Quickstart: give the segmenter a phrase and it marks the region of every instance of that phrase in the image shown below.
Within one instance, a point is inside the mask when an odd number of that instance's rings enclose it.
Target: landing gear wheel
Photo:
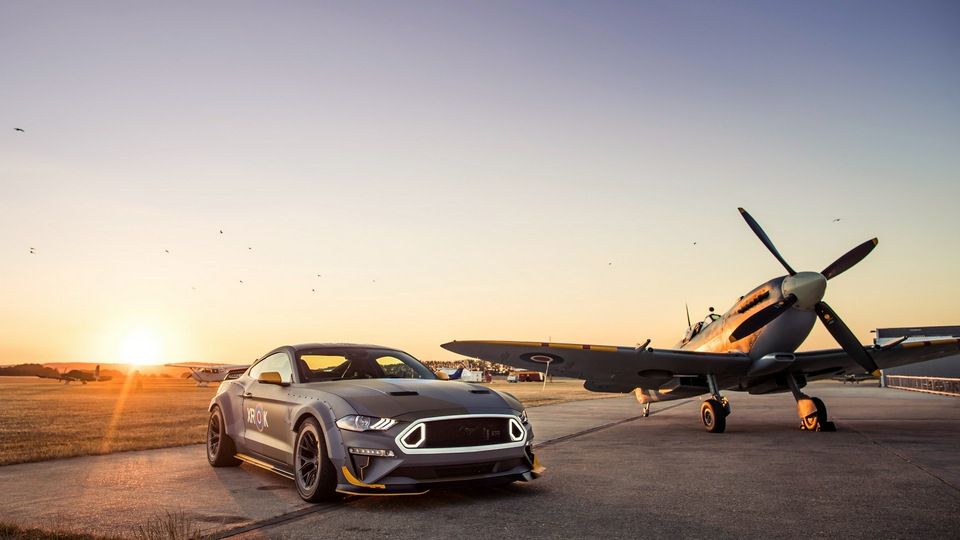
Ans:
[[[701,409],[701,418],[707,431],[711,433],[723,433],[725,429],[725,424],[726,412],[720,402],[714,399],[710,399],[703,402]]]
[[[207,431],[206,446],[208,461],[213,467],[224,467],[237,466],[242,462],[236,456],[236,450],[234,442],[226,432],[225,425],[222,412],[219,406],[214,406],[209,418]]]
[[[802,429],[813,431],[835,431],[832,423],[827,421],[827,410],[825,405],[822,400],[816,397],[809,398],[813,403],[816,409],[815,413],[803,418],[802,423]]]
[[[313,418],[309,418],[304,421],[299,430],[295,441],[294,470],[295,482],[298,493],[303,500],[314,503],[334,500],[337,496],[336,487],[337,476],[334,467],[327,454],[325,441],[318,423]]]

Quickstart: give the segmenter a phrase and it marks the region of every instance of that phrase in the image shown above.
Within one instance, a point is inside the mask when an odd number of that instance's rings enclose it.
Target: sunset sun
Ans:
[[[151,365],[159,363],[162,355],[162,347],[159,339],[156,334],[148,330],[138,330],[127,334],[120,340],[118,347],[118,355],[121,362],[134,365]]]

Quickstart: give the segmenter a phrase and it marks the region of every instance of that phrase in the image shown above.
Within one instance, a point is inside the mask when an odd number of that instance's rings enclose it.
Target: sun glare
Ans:
[[[139,330],[127,334],[121,339],[118,345],[118,355],[121,362],[134,365],[153,365],[160,362],[162,354],[162,349],[159,338],[152,332],[147,330]]]

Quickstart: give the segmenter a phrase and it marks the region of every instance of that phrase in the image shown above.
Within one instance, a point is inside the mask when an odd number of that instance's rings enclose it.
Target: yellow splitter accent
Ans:
[[[368,484],[361,481],[352,474],[346,466],[342,466],[342,471],[347,481],[353,485],[364,488],[375,489],[386,489],[386,486],[382,484]],[[420,495],[425,493],[430,490],[420,492],[398,493],[368,494],[369,495],[393,496],[412,495]],[[352,493],[340,491],[343,493],[354,494]]]

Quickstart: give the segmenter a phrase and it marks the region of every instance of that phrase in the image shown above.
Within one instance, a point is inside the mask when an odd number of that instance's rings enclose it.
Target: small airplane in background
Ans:
[[[184,377],[191,377],[196,380],[198,387],[205,387],[212,382],[220,383],[231,371],[240,370],[246,370],[250,364],[240,365],[233,365],[215,364],[195,362],[189,362],[187,363],[176,363],[166,364],[164,366],[190,369],[190,373]]]
[[[83,384],[90,382],[106,382],[113,378],[107,375],[100,376],[100,366],[96,365],[94,372],[90,372],[76,369],[65,372],[56,376],[42,375],[37,375],[39,378],[52,379],[68,384],[71,382],[80,382]]]
[[[869,380],[877,381],[878,377],[873,374],[869,373],[863,373],[861,374],[849,374],[841,375],[833,377],[834,380],[842,381],[845,384],[849,382],[858,384],[862,381]]]
[[[462,366],[455,370],[445,369],[438,369],[434,371],[438,378],[442,380],[461,380],[463,376],[463,372],[465,368]]]
[[[742,207],[739,212],[759,239],[789,274],[775,278],[746,293],[723,315],[711,313],[702,321],[690,324],[682,340],[671,349],[649,348],[650,340],[636,347],[501,341],[455,341],[440,345],[445,349],[474,358],[540,371],[546,366],[550,373],[585,380],[584,387],[595,392],[634,393],[648,415],[650,403],[710,395],[701,405],[701,419],[708,432],[723,433],[731,408],[720,390],[745,391],[755,395],[790,391],[796,399],[802,430],[835,430],[823,401],[800,392],[809,381],[833,377],[877,372],[879,368],[890,368],[960,354],[960,338],[909,342],[902,338],[880,346],[865,347],[823,299],[828,281],[862,261],[879,242],[874,237],[849,251],[820,272],[797,272],[787,263],[759,225]],[[813,328],[818,318],[841,348],[796,353]]]

